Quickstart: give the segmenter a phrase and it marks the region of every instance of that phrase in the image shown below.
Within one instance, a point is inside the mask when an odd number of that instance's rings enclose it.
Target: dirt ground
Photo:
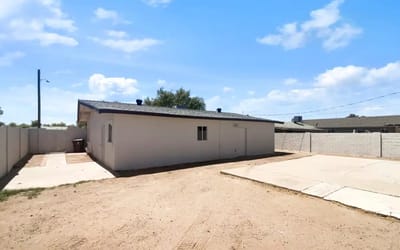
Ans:
[[[38,154],[36,155],[31,155],[24,159],[20,162],[17,165],[21,167],[38,167],[45,166],[46,164],[46,159],[45,154]]]
[[[83,163],[86,162],[92,162],[93,160],[88,154],[84,153],[66,153],[65,156],[67,164]]]
[[[111,249],[297,249],[400,249],[400,221],[368,213],[324,200],[250,181],[223,175],[219,171],[223,169],[289,159],[300,155],[289,155],[254,160],[203,166],[165,172],[112,179],[59,187],[43,191],[37,198],[29,199],[22,195],[14,196],[0,203],[0,249]]]

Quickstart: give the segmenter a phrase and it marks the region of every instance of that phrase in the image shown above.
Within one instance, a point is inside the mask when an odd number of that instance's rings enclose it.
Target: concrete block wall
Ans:
[[[278,149],[286,150],[290,151],[311,152],[311,146],[310,141],[311,139],[311,133],[275,133],[275,148]]]
[[[73,147],[72,140],[74,139],[81,138],[86,140],[86,128],[69,127],[64,130],[59,130],[30,128],[29,131],[29,152],[33,154],[41,153],[60,152],[73,152]]]
[[[400,159],[400,133],[275,133],[275,149],[280,150],[308,152],[323,154],[328,154],[350,156],[377,157]]]
[[[382,157],[389,158],[393,158],[400,159],[400,133],[382,133]]]
[[[7,128],[5,127],[0,127],[0,177],[1,177],[8,173],[8,168],[7,163],[8,165],[7,158]]]
[[[13,167],[17,162],[27,155],[28,151],[28,133],[27,129],[20,128],[14,127],[0,127],[0,177],[2,177],[8,173]]]
[[[380,146],[380,133],[316,133],[311,135],[311,144],[312,148],[311,152],[315,153],[339,155],[354,156],[377,157],[381,157]]]

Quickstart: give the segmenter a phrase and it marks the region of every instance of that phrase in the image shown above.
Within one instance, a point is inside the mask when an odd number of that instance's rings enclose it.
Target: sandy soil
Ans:
[[[17,165],[20,167],[36,167],[45,166],[46,164],[46,159],[45,154],[39,154],[35,155],[30,155],[20,161]]]
[[[86,162],[92,162],[93,160],[88,154],[84,153],[66,153],[65,156],[67,164],[83,163]]]
[[[220,174],[219,171],[223,169],[286,159],[297,155],[291,155],[239,162],[211,165],[159,173],[113,179],[60,187],[43,191],[37,198],[29,199],[20,195],[0,203],[0,249],[35,249],[39,248],[64,249],[249,249],[400,249],[400,221],[371,214],[320,199],[249,181]]]

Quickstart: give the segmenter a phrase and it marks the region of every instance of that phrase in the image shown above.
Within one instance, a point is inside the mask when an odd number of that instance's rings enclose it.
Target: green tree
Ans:
[[[0,127],[3,126],[5,126],[5,123],[0,121]]]
[[[17,124],[15,122],[11,122],[7,125],[10,127],[17,127]]]
[[[205,110],[206,106],[204,102],[203,98],[197,97],[190,97],[190,91],[185,89],[181,88],[174,92],[165,90],[161,87],[157,92],[156,98],[146,98],[144,101],[145,104],[151,106],[173,107],[175,106],[183,108],[199,110]]]
[[[22,123],[18,125],[19,127],[23,128],[27,128],[32,127],[30,125],[25,123]]]
[[[52,123],[51,126],[56,127],[65,127],[66,125],[66,123],[62,122],[58,122],[60,123]]]
[[[352,113],[350,114],[345,118],[353,118],[358,117],[360,116]]]
[[[37,127],[38,125],[38,121],[37,120],[33,120],[32,122],[31,120],[31,127]]]

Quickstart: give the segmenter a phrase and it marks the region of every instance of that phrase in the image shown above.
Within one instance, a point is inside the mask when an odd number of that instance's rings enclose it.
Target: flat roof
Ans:
[[[169,117],[188,118],[209,119],[220,120],[226,120],[249,121],[256,122],[277,123],[281,123],[283,122],[272,120],[266,119],[245,115],[234,113],[227,112],[207,111],[196,110],[177,108],[159,107],[155,106],[139,105],[130,103],[112,102],[105,101],[83,100],[78,100],[78,122],[79,120],[79,106],[82,105],[101,113],[128,114],[144,115],[157,116]]]

